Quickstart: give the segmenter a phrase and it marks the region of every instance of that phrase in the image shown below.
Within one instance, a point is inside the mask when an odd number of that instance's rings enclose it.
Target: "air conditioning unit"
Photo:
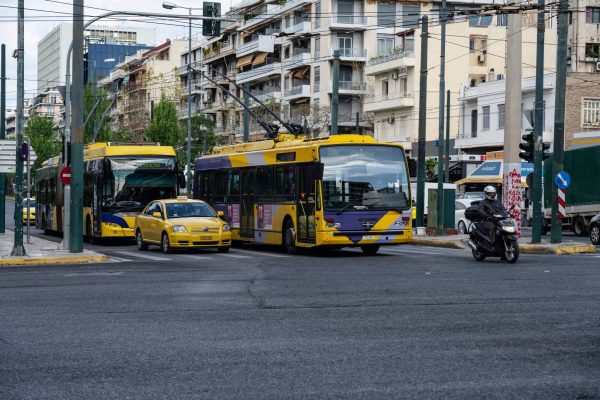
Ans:
[[[596,71],[600,71],[600,62],[596,62]]]
[[[395,71],[393,71],[391,76],[393,80],[398,80],[399,78],[399,73]]]
[[[395,117],[393,116],[388,116],[387,121],[388,123],[393,124],[394,124],[395,120]]]
[[[484,54],[480,54],[478,57],[478,62],[480,63],[484,63],[486,59],[486,55]]]

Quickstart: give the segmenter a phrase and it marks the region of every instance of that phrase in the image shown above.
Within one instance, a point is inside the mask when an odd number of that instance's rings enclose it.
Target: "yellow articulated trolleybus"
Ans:
[[[288,134],[282,134],[275,139],[214,148],[212,153],[195,160],[194,196],[210,203],[216,210],[223,211],[232,228],[232,239],[235,243],[244,242],[283,245],[288,253],[295,253],[298,247],[360,247],[365,254],[375,254],[381,246],[408,242],[412,239],[411,218],[410,187],[404,150],[397,144],[378,143],[371,137],[351,134],[312,139],[297,138]]]
[[[179,171],[175,152],[172,146],[102,143],[87,145],[84,151],[84,182],[83,213],[84,233],[86,241],[92,241],[97,238],[134,238],[134,230],[135,217],[151,201],[158,199],[173,198],[178,194],[178,189],[184,182],[183,174]],[[62,166],[60,156],[44,162],[36,175],[37,205],[37,227],[48,232],[62,233],[64,187],[59,178],[59,173]]]

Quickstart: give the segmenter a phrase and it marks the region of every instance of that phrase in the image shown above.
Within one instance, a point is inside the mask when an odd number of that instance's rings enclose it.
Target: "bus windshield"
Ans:
[[[338,145],[320,147],[320,159],[324,166],[322,183],[324,208],[342,211],[347,210],[374,209],[392,209],[400,211],[410,208],[409,197],[409,184],[403,151],[400,147],[381,145]]]
[[[137,158],[108,158],[109,167],[104,180],[103,200],[102,205],[104,209],[135,211],[140,210],[151,200],[172,198],[176,196],[176,163],[174,157],[157,157]]]

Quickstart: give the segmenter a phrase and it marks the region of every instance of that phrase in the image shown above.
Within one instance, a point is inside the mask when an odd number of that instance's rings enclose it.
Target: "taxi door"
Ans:
[[[143,212],[138,215],[137,219],[137,223],[140,230],[145,241],[154,240],[151,238],[152,234],[150,231],[150,221],[152,217],[152,213],[156,206],[156,202],[151,202]]]
[[[152,211],[148,217],[147,221],[148,227],[147,231],[149,232],[148,239],[155,242],[160,242],[163,228],[164,224],[164,216],[165,218],[164,208],[161,202],[155,202],[155,204]],[[162,217],[154,217],[152,214],[157,212],[160,213]]]

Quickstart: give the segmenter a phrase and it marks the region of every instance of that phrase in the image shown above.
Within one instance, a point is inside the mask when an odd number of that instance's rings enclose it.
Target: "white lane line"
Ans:
[[[118,276],[123,274],[123,272],[83,272],[79,273],[72,273],[64,275],[65,277],[94,276]]]
[[[189,254],[181,254],[180,257],[182,257],[195,260],[214,260],[214,258],[209,256],[204,256]]]
[[[230,254],[220,254],[220,256],[232,258],[243,259],[253,258],[254,257],[242,255]]]
[[[244,250],[238,249],[236,249],[232,252],[239,253],[237,252],[254,255],[259,255],[271,257],[282,258],[287,258],[291,257],[288,255],[276,254],[260,251]]]
[[[426,250],[418,251],[420,250],[402,249],[383,249],[381,250],[392,252],[397,254],[401,254],[405,253],[410,254],[433,255],[447,255],[452,253],[453,252],[439,251],[434,251]]]
[[[116,253],[123,254],[123,255],[133,257],[146,259],[156,261],[171,261],[171,259],[170,258],[160,257],[144,254],[140,252],[138,253],[131,251],[116,251]]]
[[[109,258],[111,261],[118,262],[132,262],[133,260],[125,258],[118,257],[114,256],[109,256]]]

